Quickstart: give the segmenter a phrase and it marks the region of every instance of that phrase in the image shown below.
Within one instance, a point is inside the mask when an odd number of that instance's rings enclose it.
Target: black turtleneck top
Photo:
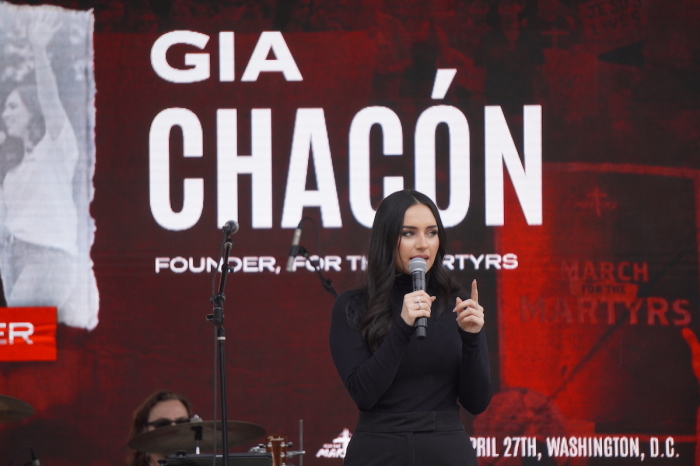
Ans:
[[[457,402],[474,415],[486,410],[491,397],[488,351],[484,332],[470,333],[461,330],[456,321],[456,314],[452,311],[456,303],[456,296],[450,297],[447,307],[438,316],[436,311],[440,297],[434,302],[432,316],[428,319],[427,336],[422,342],[415,338],[415,328],[406,324],[400,315],[404,296],[413,291],[411,276],[402,274],[395,278],[392,311],[394,319],[391,327],[378,349],[373,354],[358,328],[348,318],[349,311],[365,314],[362,294],[366,292],[362,289],[344,292],[337,299],[333,308],[330,333],[330,348],[335,365],[348,391],[360,410],[382,413],[399,413],[459,410]],[[436,294],[428,290],[429,295]]]

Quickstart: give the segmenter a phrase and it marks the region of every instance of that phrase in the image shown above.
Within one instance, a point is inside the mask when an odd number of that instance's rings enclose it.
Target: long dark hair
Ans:
[[[171,400],[178,400],[184,405],[188,413],[188,417],[192,417],[192,411],[189,401],[183,396],[178,393],[171,391],[163,390],[155,393],[150,396],[134,411],[133,415],[131,428],[128,439],[129,441],[136,436],[146,431],[147,427],[148,419],[151,409],[159,402]],[[150,466],[148,453],[130,450],[127,456],[126,463],[127,466]]]
[[[433,264],[426,277],[428,286],[439,293],[435,312],[439,315],[447,304],[449,297],[460,289],[459,284],[453,280],[442,263],[445,252],[446,234],[436,205],[429,197],[415,190],[402,190],[387,196],[380,204],[375,216],[372,228],[367,266],[366,303],[366,312],[359,323],[363,337],[373,352],[377,349],[390,328],[393,320],[392,315],[393,286],[396,275],[396,255],[406,210],[413,205],[420,204],[427,206],[431,211],[437,222],[439,243],[438,250]]]

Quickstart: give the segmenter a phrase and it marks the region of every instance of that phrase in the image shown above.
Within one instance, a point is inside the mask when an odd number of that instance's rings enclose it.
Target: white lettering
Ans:
[[[463,113],[455,107],[449,106],[433,106],[424,111],[420,116],[417,122],[415,132],[415,190],[422,192],[436,202],[436,154],[435,137],[437,126],[441,124],[447,124],[449,131],[449,185],[450,195],[449,207],[444,210],[440,209],[443,225],[447,228],[457,225],[465,218],[469,207],[470,197],[470,166],[469,162],[470,148],[469,128],[467,120]]]
[[[7,344],[14,345],[16,339],[23,339],[26,344],[30,345],[34,344],[30,337],[34,332],[34,325],[29,322],[0,322],[0,340],[0,345],[6,345]],[[2,329],[8,329],[7,333]],[[1,337],[7,335],[7,338],[1,338]]]
[[[169,258],[165,257],[157,257],[155,260],[155,272],[158,273],[162,269],[168,269],[169,267]]]
[[[32,323],[28,322],[9,322],[8,340],[10,345],[13,345],[16,338],[20,338],[24,340],[27,344],[32,345],[33,341],[29,338],[34,332],[34,327]]]
[[[305,257],[301,256],[296,256],[292,265],[292,271],[295,272],[299,267],[303,267],[307,266],[307,260]],[[311,269],[312,271],[315,269]]]
[[[350,270],[354,272],[358,270],[358,264],[361,260],[363,256],[355,255],[348,255],[347,257],[346,255],[346,260],[350,262]]]
[[[219,80],[222,82],[233,82],[235,78],[234,41],[234,33],[229,31],[221,31],[219,34]]]
[[[275,272],[275,268],[276,260],[274,257],[266,256],[259,257],[258,266],[260,272],[267,270],[271,272]]]
[[[161,270],[169,270],[174,273],[183,273],[187,272],[194,273],[209,273],[213,270],[221,271],[221,263],[210,257],[197,257],[199,258],[178,256],[173,258],[167,257],[159,257],[155,259],[156,269],[156,273],[160,273]],[[242,271],[245,273],[258,273],[266,271],[276,273],[278,273],[275,257],[269,256],[247,256],[240,258],[231,256],[229,259],[229,264],[232,272]]]
[[[295,228],[301,219],[304,207],[320,207],[323,226],[327,228],[337,228],[342,227],[342,222],[324,113],[323,109],[298,109],[294,131],[281,226],[285,228]],[[318,190],[306,190],[306,183],[309,166],[309,156],[311,152]]]
[[[199,265],[197,266],[194,265],[194,259],[193,257],[189,257],[188,263],[189,267],[189,271],[196,273],[199,273],[203,271],[205,267],[205,261],[203,257],[199,258]]]
[[[176,257],[170,260],[170,270],[176,273],[182,273],[186,271],[188,266],[188,262],[185,258],[181,257]]]
[[[303,81],[302,76],[282,35],[280,31],[267,31],[262,33],[256,45],[241,79],[242,82],[251,81],[256,81],[261,72],[282,72],[286,81]],[[271,50],[274,53],[275,59],[267,59]]]
[[[218,109],[217,114],[217,173],[218,225],[222,225],[230,219],[238,220],[238,174],[252,174],[252,228],[272,228],[272,180],[271,109],[252,109],[251,114],[251,134],[252,156],[238,155],[237,132],[237,109]]]
[[[454,270],[454,266],[455,256],[450,254],[446,254],[443,258],[443,265],[449,270]]]
[[[213,270],[217,270],[220,271],[220,267],[221,263],[211,258],[207,258],[206,262],[207,266],[206,267],[207,273],[209,273]]]
[[[655,437],[651,437],[649,442],[650,452],[650,457],[654,458],[659,456],[659,439]]]
[[[324,271],[328,272],[331,268],[336,271],[340,272],[341,268],[342,258],[339,256],[333,255],[331,256],[325,256],[325,262]]]
[[[243,266],[243,262],[240,258],[236,257],[229,257],[228,263],[231,268],[231,272],[240,272]]]
[[[184,157],[203,157],[203,143],[202,128],[196,115],[189,110],[182,108],[170,108],[162,111],[155,117],[150,128],[149,141],[149,185],[150,205],[153,216],[157,223],[166,229],[175,231],[188,229],[197,223],[201,215],[203,207],[203,179],[184,179],[183,207],[179,213],[174,212],[172,206],[170,198],[170,131],[175,126],[179,126],[182,130]]]
[[[243,260],[243,272],[247,273],[254,272],[259,272],[257,257],[244,257]]]
[[[500,261],[501,263],[501,256],[497,254],[487,254],[486,256],[485,265],[485,269],[488,269],[487,270],[492,267],[499,269],[501,268]]]
[[[516,254],[510,253],[506,253],[508,254],[503,255],[503,268],[508,270],[517,268],[518,266],[518,258]]]
[[[209,40],[209,35],[196,32],[184,30],[179,30],[166,33],[159,37],[153,44],[150,57],[152,66],[155,72],[164,80],[176,83],[191,83],[205,80],[210,77],[210,58],[208,53],[186,53],[184,57],[184,64],[192,68],[184,69],[177,69],[172,67],[167,61],[166,55],[169,48],[176,44],[184,44],[191,45],[200,49],[204,49]]]
[[[464,270],[465,266],[465,260],[469,258],[472,255],[468,254],[457,254],[454,256],[458,261],[459,259],[459,270]]]
[[[528,225],[542,225],[542,155],[541,106],[523,106],[524,140],[524,162],[522,166],[519,155],[501,108],[497,106],[485,106],[485,172],[486,226],[502,226],[504,222],[504,186],[503,161],[506,166]]]
[[[318,265],[319,269],[323,270],[324,262],[324,260],[317,255],[311,255],[305,262],[305,268],[309,271],[314,272],[316,269],[316,265]]]
[[[475,270],[479,270],[479,266],[480,262],[484,259],[484,255],[482,253],[477,259],[477,257],[473,255],[469,255],[469,259],[471,260],[474,265]]]
[[[383,135],[383,153],[388,156],[403,155],[403,135],[401,123],[396,113],[385,107],[368,107],[359,111],[353,119],[349,133],[349,194],[351,210],[357,221],[366,228],[371,228],[374,219],[375,211],[372,206],[370,192],[370,131],[375,124],[380,125]],[[396,178],[390,183],[384,183],[384,197],[392,193],[386,192],[387,187],[395,188],[398,184]]]
[[[673,438],[672,437],[668,437],[665,442],[665,446],[666,456],[668,458],[673,458],[676,456],[675,452],[674,443],[675,443]]]

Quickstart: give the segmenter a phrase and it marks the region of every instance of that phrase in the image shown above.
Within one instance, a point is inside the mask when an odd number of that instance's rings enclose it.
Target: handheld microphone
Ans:
[[[427,262],[422,258],[416,257],[410,260],[408,268],[412,276],[413,287],[413,291],[425,291],[426,286],[425,275],[427,271]],[[422,340],[425,339],[427,332],[427,326],[428,322],[426,317],[420,317],[415,320],[414,326],[416,329],[416,335],[418,340]]]
[[[239,226],[237,222],[233,220],[228,220],[222,228],[223,232],[228,235],[232,235],[236,233],[239,229]]]
[[[286,269],[287,272],[293,272],[294,261],[296,257],[299,253],[299,245],[302,232],[302,225],[303,219],[301,220],[295,230],[291,246],[289,251],[287,264]]]

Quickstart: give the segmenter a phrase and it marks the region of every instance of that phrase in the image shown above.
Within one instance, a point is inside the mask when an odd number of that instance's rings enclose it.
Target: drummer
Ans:
[[[134,412],[128,441],[140,434],[160,428],[183,423],[191,421],[192,413],[189,401],[183,396],[171,391],[160,391],[149,396]],[[126,466],[158,466],[158,460],[166,457],[160,454],[141,452],[130,450],[126,460]]]

